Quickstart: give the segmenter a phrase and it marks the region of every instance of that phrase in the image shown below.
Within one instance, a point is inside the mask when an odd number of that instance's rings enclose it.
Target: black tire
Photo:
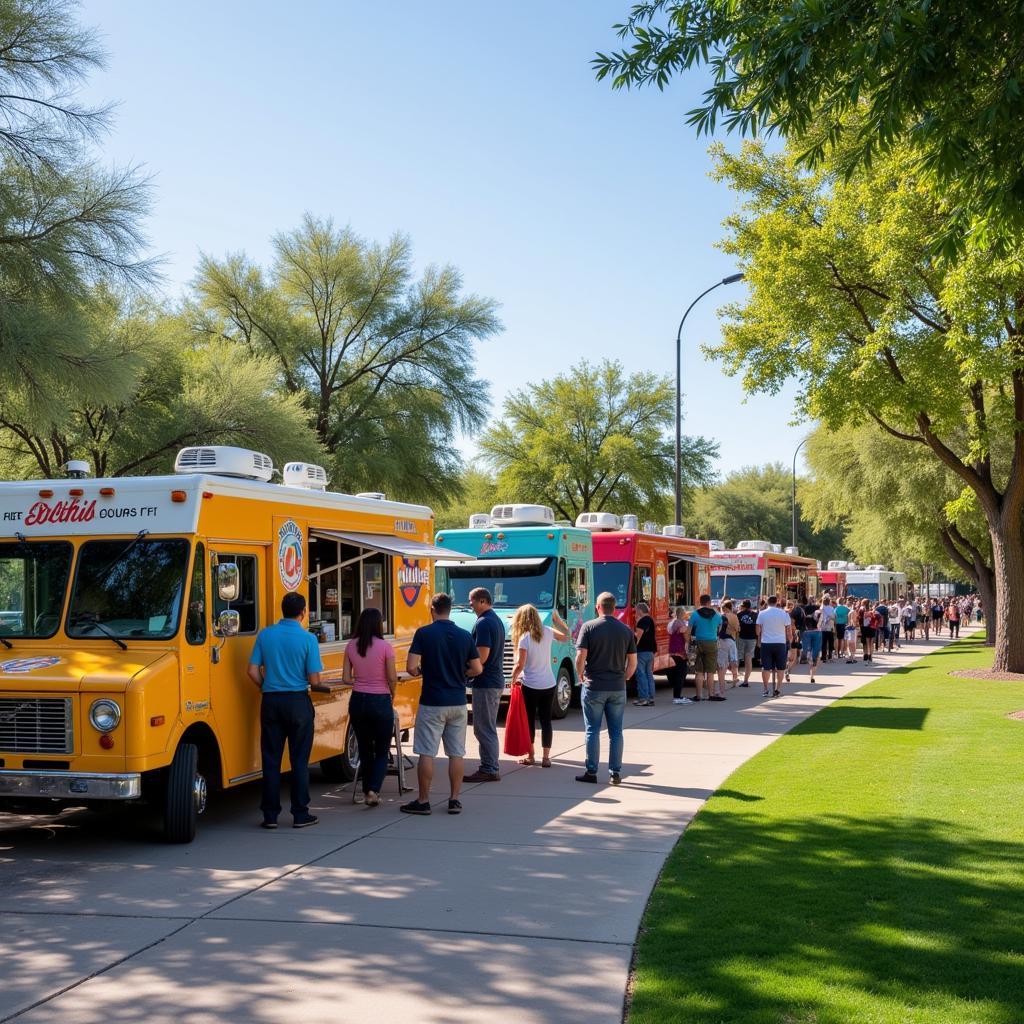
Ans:
[[[163,837],[169,843],[183,844],[192,842],[195,838],[198,818],[206,808],[206,780],[198,771],[198,747],[191,743],[183,743],[178,746],[171,765],[167,770],[164,786]]]
[[[344,749],[341,754],[320,761],[320,767],[322,775],[325,781],[333,783],[348,783],[355,779],[359,771],[360,763],[358,748],[354,731],[350,724],[347,730]]]
[[[575,688],[572,671],[568,666],[563,664],[560,668],[556,680],[555,693],[553,697],[552,708],[552,718],[557,720],[564,719],[573,703],[574,692]]]

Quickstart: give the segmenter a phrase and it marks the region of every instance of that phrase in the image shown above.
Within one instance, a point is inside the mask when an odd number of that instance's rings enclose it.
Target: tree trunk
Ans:
[[[997,621],[996,588],[993,570],[984,564],[980,564],[975,560],[976,570],[974,577],[985,615],[986,646],[995,646],[997,638]]]
[[[1024,526],[1018,516],[1011,515],[1012,507],[1008,502],[998,523],[990,525],[993,556],[993,573],[995,585],[995,660],[993,666],[996,671],[1024,672]],[[986,603],[985,614],[990,614]]]

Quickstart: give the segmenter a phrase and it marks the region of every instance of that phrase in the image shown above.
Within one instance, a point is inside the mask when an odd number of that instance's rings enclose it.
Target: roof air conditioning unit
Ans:
[[[85,460],[69,460],[62,468],[64,469],[67,477],[71,479],[84,479],[88,477],[90,473],[91,466],[89,462]]]
[[[290,462],[285,464],[282,473],[282,481],[285,486],[300,487],[307,489],[319,491],[326,491],[328,480],[326,471],[322,466],[300,462]]]
[[[708,541],[710,551],[720,551],[725,550],[725,546],[723,541],[714,539]]]
[[[739,540],[736,546],[736,550],[745,551],[781,551],[781,547],[774,545],[770,542],[763,540]]]
[[[235,446],[204,446],[184,448],[180,450],[176,458],[174,470],[179,474],[199,473],[269,482],[274,472],[273,462],[268,455]]]
[[[662,536],[673,537],[686,537],[686,531],[684,526],[680,524],[671,524],[663,527],[662,532]]]
[[[550,507],[533,504],[511,504],[494,506],[491,511],[492,526],[525,526],[529,525],[544,526],[554,526],[554,513]]]
[[[578,516],[575,523],[576,527],[593,531],[614,531],[622,528],[622,521],[619,516],[609,512],[585,512]]]
[[[360,492],[356,494],[356,497],[366,499],[381,501],[386,500],[386,494],[383,492]]]
[[[490,516],[486,513],[475,513],[469,516],[468,525],[469,529],[479,530],[488,528],[491,524]]]
[[[639,529],[639,521],[637,516],[633,514],[627,514],[622,516],[622,528],[625,530],[630,530],[635,531]]]
[[[888,571],[886,566],[881,564],[871,564],[866,567],[867,571],[876,572],[883,572]]]
[[[828,570],[842,570],[848,568],[848,562],[841,560],[830,560],[827,564]]]
[[[790,555],[799,556],[799,548],[795,546],[786,546],[784,549],[784,553]]]
[[[820,572],[822,569],[822,564],[820,560],[815,560],[816,569]]]
[[[657,534],[659,531],[657,523],[652,521],[645,521],[643,525],[643,532],[653,534]]]
[[[853,562],[848,562],[846,565],[846,571],[860,571],[860,566]]]
[[[782,553],[782,545],[773,543],[771,546],[771,551],[774,553]]]

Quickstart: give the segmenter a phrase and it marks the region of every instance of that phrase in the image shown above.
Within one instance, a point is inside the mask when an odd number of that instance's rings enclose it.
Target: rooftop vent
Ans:
[[[491,511],[492,526],[525,526],[529,525],[544,526],[554,526],[554,513],[550,507],[532,504],[511,504],[494,506]]]
[[[203,472],[215,475],[269,482],[274,472],[273,462],[268,455],[234,446],[204,446],[180,449],[175,462],[175,473],[183,474]]]
[[[635,531],[639,529],[639,522],[638,517],[634,514],[627,514],[622,516],[622,528],[625,530],[630,530]]]
[[[888,571],[886,566],[882,564],[871,564],[866,567],[867,571],[874,572],[884,572]]]
[[[468,527],[475,530],[484,529],[488,528],[491,524],[490,516],[486,513],[475,513],[469,516]]]
[[[63,467],[68,478],[75,479],[83,479],[89,476],[90,470],[90,463],[85,460],[69,460]]]
[[[575,525],[579,528],[595,531],[614,531],[622,528],[623,522],[618,515],[608,512],[584,512],[577,517]]]
[[[657,534],[659,531],[658,524],[653,521],[645,521],[643,525],[643,532],[653,534]]]
[[[312,490],[321,491],[326,490],[328,483],[326,471],[323,467],[302,462],[290,462],[285,464],[282,473],[282,479],[285,486],[301,487]]]
[[[782,553],[783,550],[782,545],[773,543],[771,546],[771,551],[774,553]]]
[[[795,546],[786,546],[784,549],[784,553],[790,555],[799,556],[799,548]]]
[[[686,537],[686,531],[684,526],[680,524],[672,524],[663,526],[662,535],[668,537]]]
[[[736,550],[747,551],[773,551],[777,550],[781,551],[781,547],[764,540],[739,540],[736,546]]]
[[[721,551],[725,549],[724,541],[713,539],[708,541],[710,551]]]
[[[827,564],[828,570],[843,570],[848,568],[849,563],[843,560],[830,560]]]

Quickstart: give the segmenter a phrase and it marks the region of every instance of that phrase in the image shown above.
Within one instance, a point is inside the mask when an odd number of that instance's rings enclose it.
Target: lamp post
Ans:
[[[687,317],[696,304],[711,291],[718,287],[743,280],[744,273],[736,273],[722,279],[700,293],[687,308],[679,324],[676,341],[676,398],[675,421],[675,524],[680,525],[682,518],[681,471],[681,334]]]
[[[799,444],[794,453],[792,467],[792,546],[797,547],[797,528],[798,522],[797,518],[796,497],[796,464],[797,456],[808,439],[806,436]]]

